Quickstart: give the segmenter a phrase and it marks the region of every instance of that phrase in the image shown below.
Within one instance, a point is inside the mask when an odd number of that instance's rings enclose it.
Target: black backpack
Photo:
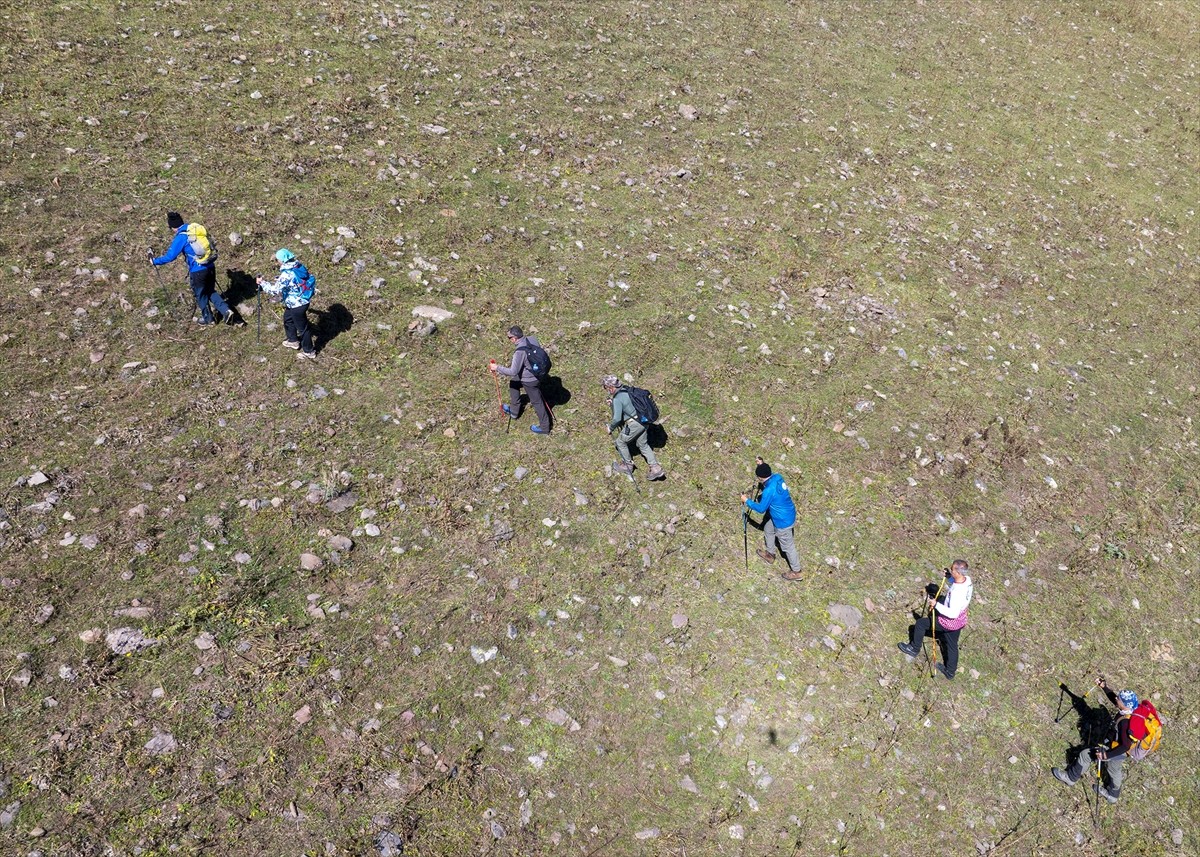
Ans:
[[[638,422],[644,425],[655,423],[659,420],[660,414],[657,406],[648,390],[627,385],[623,385],[620,389],[628,394],[635,410]]]
[[[532,374],[540,381],[548,377],[552,367],[552,362],[548,354],[538,343],[530,343],[517,349],[526,353],[526,364]]]

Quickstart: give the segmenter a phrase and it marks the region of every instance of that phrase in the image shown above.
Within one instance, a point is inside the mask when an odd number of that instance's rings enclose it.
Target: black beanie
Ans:
[[[771,467],[764,462],[757,465],[755,471],[756,478],[767,478],[771,476],[772,472]]]
[[[177,212],[173,211],[169,211],[167,215],[167,222],[170,228],[177,229],[183,225],[184,221],[181,215]]]

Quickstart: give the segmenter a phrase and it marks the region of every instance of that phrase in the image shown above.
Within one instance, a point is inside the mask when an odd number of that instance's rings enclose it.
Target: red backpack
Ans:
[[[1129,755],[1133,760],[1140,760],[1157,750],[1161,742],[1163,728],[1161,719],[1154,705],[1148,700],[1142,700],[1129,717],[1129,733],[1132,743]]]

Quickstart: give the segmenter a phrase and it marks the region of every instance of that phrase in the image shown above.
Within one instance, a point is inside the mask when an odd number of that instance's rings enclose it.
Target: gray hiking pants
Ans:
[[[775,542],[778,541],[779,552],[786,558],[791,571],[800,571],[800,566],[794,540],[794,527],[782,528],[776,528],[768,514],[763,517],[764,542],[766,551],[771,554],[776,554]]]
[[[523,387],[531,405],[537,415],[540,427],[543,432],[551,432],[551,417],[538,384],[533,382],[519,382],[512,379],[509,383],[510,393],[510,406],[515,416],[520,417],[522,409],[521,391]]]
[[[636,442],[637,449],[643,456],[648,464],[653,467],[658,463],[653,451],[649,444],[647,427],[633,420],[627,420],[616,435],[614,444],[623,462],[632,464],[632,458],[629,448],[630,442]]]
[[[1122,757],[1102,762],[1107,772],[1109,781],[1108,792],[1114,797],[1119,797],[1120,792],[1123,781],[1123,764],[1127,757]],[[1096,769],[1096,762],[1091,749],[1084,749],[1074,764],[1067,769],[1066,773],[1072,781],[1078,781],[1080,777],[1089,772],[1094,773]]]

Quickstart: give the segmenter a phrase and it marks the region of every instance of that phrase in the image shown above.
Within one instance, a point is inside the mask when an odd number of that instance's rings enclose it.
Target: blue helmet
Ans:
[[[281,264],[292,261],[297,257],[288,249],[284,248],[279,250],[275,254],[275,259]]]
[[[1137,707],[1139,700],[1135,692],[1131,690],[1122,690],[1117,695],[1118,699],[1123,707],[1131,711]]]

